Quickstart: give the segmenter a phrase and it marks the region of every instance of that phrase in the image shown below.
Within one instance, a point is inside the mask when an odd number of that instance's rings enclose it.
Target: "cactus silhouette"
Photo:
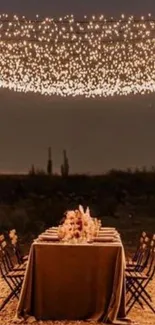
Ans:
[[[49,147],[48,150],[48,156],[47,169],[47,173],[48,175],[52,175],[53,169],[52,171],[53,163],[52,165],[51,151],[51,147]]]
[[[63,162],[61,166],[61,175],[65,177],[69,175],[69,162],[67,156],[66,150],[63,150]]]
[[[34,164],[32,164],[31,167],[30,171],[29,169],[29,174],[33,176],[34,174],[35,176],[36,172]]]

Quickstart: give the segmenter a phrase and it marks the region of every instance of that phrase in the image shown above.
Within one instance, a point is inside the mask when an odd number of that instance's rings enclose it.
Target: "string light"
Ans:
[[[150,13],[147,18],[142,16],[139,20],[131,16],[127,19],[123,13],[119,21],[112,18],[109,20],[102,15],[99,17],[94,16],[89,20],[86,15],[83,21],[75,21],[74,15],[62,17],[56,20],[52,18],[45,18],[42,21],[38,15],[34,21],[29,20],[24,17],[20,18],[15,14],[11,19],[5,13],[0,16],[0,87],[11,89],[15,91],[39,93],[45,95],[76,96],[82,95],[86,97],[124,95],[140,93],[141,94],[149,93],[155,91],[155,22],[151,17]]]

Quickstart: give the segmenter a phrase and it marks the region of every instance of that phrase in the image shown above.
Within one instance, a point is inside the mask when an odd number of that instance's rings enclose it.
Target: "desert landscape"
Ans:
[[[136,249],[141,232],[145,231],[150,237],[153,233],[155,228],[154,211],[155,206],[154,191],[154,171],[137,171],[133,173],[129,171],[123,172],[113,171],[107,175],[99,177],[75,176],[70,176],[64,177],[54,176],[50,178],[46,175],[33,175],[21,177],[2,177],[1,182],[6,189],[2,193],[2,200],[0,208],[0,219],[1,233],[6,233],[11,229],[15,228],[18,234],[20,245],[24,254],[28,253],[32,241],[42,232],[49,227],[58,225],[62,222],[64,211],[77,207],[78,203],[89,206],[92,215],[101,219],[103,227],[115,227],[120,234],[124,246],[126,258],[131,257]],[[17,298],[7,304],[0,314],[0,324],[9,325],[16,323],[27,324],[25,323],[48,324],[59,324],[63,322],[42,321],[36,322],[32,316],[26,320],[16,318]],[[143,311],[137,303],[128,315],[128,317],[133,324],[142,325],[154,325],[155,321],[155,316],[146,305]],[[3,279],[0,282],[1,302],[7,294],[8,288]],[[155,280],[150,282],[149,289],[154,305],[155,305]],[[82,322],[67,322],[66,320],[65,324],[79,324]],[[143,188],[139,185],[143,182]]]

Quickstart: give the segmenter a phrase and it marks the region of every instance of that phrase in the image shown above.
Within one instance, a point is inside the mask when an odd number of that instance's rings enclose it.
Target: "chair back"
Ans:
[[[150,253],[148,265],[147,276],[151,279],[152,279],[155,273],[155,234],[154,234],[150,243]]]
[[[132,259],[134,263],[135,262],[139,262],[139,261],[141,258],[141,253],[144,251],[143,244],[147,244],[145,243],[148,242],[148,238],[146,232],[143,231],[141,234],[140,238],[139,239],[138,245],[135,253]]]
[[[137,257],[135,268],[136,271],[140,271],[145,270],[143,269],[147,266],[149,258],[150,253],[150,249],[149,245],[150,241],[149,237],[146,236],[146,237],[141,240],[141,244],[139,248],[139,251]]]
[[[10,255],[8,249],[8,245],[5,239],[4,235],[0,235],[0,245],[1,257],[1,261],[0,268],[2,276],[3,276],[13,269],[13,263]]]
[[[11,243],[11,245],[13,249],[14,253],[16,256],[18,263],[18,264],[22,264],[23,262],[22,253],[21,255],[20,249],[18,243],[18,236],[15,229],[12,229],[11,231],[10,229],[9,236]]]

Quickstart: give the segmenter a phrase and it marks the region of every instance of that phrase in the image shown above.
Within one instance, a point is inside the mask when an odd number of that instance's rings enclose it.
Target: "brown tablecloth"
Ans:
[[[37,319],[48,320],[50,319],[55,320],[79,320],[83,319],[100,320],[113,322],[118,318],[125,318],[125,293],[124,278],[125,260],[123,247],[121,241],[114,243],[97,243],[82,245],[68,245],[60,243],[42,242],[37,241],[32,244],[29,259],[21,293],[17,310],[17,315],[20,316],[34,315]]]

